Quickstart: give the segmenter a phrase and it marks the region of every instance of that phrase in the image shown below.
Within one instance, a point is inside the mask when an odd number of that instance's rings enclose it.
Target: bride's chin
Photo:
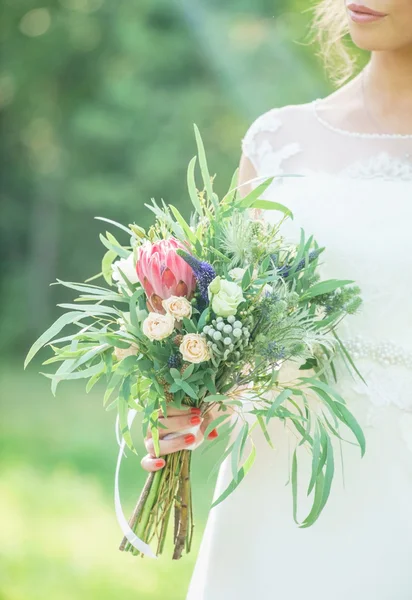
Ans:
[[[350,29],[350,35],[354,44],[360,49],[372,52],[373,51],[393,51],[401,49],[403,45],[391,36],[385,36],[381,28],[377,27],[374,31],[365,29],[367,26],[359,24],[353,24]]]

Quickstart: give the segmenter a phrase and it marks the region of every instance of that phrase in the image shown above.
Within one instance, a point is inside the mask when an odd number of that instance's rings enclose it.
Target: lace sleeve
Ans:
[[[242,149],[243,153],[251,162],[258,176],[272,176],[282,174],[284,161],[302,151],[299,143],[289,140],[285,142],[284,135],[284,122],[282,113],[284,109],[274,108],[259,116],[250,126],[242,140]]]

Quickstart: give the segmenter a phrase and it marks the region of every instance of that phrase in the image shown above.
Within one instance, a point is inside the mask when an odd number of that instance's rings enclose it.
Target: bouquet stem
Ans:
[[[170,517],[173,506],[175,510],[173,559],[176,560],[182,557],[183,550],[190,551],[194,525],[193,521],[190,474],[191,450],[182,450],[165,457],[166,464],[162,470],[149,474],[142,492],[129,521],[129,525],[139,538],[149,545],[155,538],[157,542],[157,555],[161,554],[165,545]],[[127,538],[123,538],[119,548],[122,551],[129,551],[136,555],[142,554],[130,544]]]

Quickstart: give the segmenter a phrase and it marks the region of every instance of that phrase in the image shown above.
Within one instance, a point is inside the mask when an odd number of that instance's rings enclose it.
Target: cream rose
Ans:
[[[210,359],[210,353],[205,338],[200,334],[191,333],[183,336],[183,339],[179,348],[184,360],[191,363],[200,363]]]
[[[177,321],[181,321],[184,318],[190,318],[192,314],[192,304],[184,297],[172,296],[162,302],[163,307],[167,313],[174,317]]]
[[[114,350],[114,354],[117,360],[120,361],[129,356],[136,355],[139,353],[139,349],[137,345],[135,344],[131,344],[128,348],[122,349],[124,348],[115,347]]]
[[[156,340],[159,341],[165,339],[173,332],[174,328],[175,320],[173,316],[169,314],[164,315],[152,312],[150,312],[147,318],[143,321],[142,328],[143,333],[152,341]]]

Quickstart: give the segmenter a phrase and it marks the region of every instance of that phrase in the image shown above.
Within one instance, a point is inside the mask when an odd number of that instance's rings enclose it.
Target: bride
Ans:
[[[323,0],[317,8],[316,27],[325,44],[325,55],[336,52],[349,64],[341,39],[348,29],[356,46],[372,51],[369,63],[355,78],[326,98],[306,104],[275,108],[258,117],[245,134],[239,178],[245,192],[268,176],[276,176],[264,196],[287,204],[295,216],[284,233],[293,241],[302,227],[325,247],[323,276],[356,280],[361,287],[365,305],[359,314],[346,320],[341,334],[368,385],[341,369],[338,387],[363,427],[367,440],[367,454],[361,461],[358,449],[345,443],[341,471],[336,478],[328,504],[314,527],[299,530],[292,518],[290,487],[287,483],[293,439],[280,423],[272,424],[271,436],[276,448],[271,450],[258,427],[253,433],[258,456],[252,470],[232,495],[210,512],[187,600],[244,600],[260,596],[276,600],[412,600],[412,206],[412,0],[367,0],[368,6],[346,3],[342,0]],[[200,423],[200,416],[172,411],[164,421],[169,431],[182,432],[181,436],[160,441],[163,455],[202,441],[203,423],[197,437],[182,433],[190,424]],[[225,461],[220,470],[214,497],[218,497],[231,481],[231,466]],[[163,467],[164,459],[154,458],[151,440],[146,440],[148,454],[141,463],[149,472]],[[302,473],[301,507],[304,511],[304,473]],[[284,376],[293,377],[292,366]]]

